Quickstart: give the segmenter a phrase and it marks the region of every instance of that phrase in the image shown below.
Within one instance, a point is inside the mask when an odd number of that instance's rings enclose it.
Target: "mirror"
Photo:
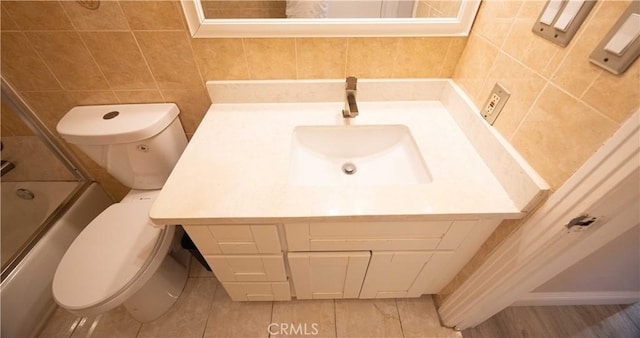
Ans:
[[[347,18],[451,18],[456,17],[460,7],[461,0],[365,0],[274,0],[252,1],[214,0],[200,0],[205,19],[267,19],[308,18],[326,19]]]
[[[196,37],[362,37],[407,36],[464,36],[468,35],[481,0],[261,0],[257,1],[235,0],[182,0],[182,4],[191,34]]]

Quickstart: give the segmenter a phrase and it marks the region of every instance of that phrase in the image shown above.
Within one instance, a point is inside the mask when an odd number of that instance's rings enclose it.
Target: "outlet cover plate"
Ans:
[[[595,5],[597,0],[586,0],[582,6],[568,26],[565,32],[554,27],[556,22],[566,7],[568,1],[563,1],[559,12],[553,20],[553,21],[549,26],[541,22],[541,19],[546,9],[550,4],[548,0],[545,9],[540,14],[538,18],[535,22],[532,31],[535,34],[562,47],[566,47],[570,42]]]
[[[483,106],[480,112],[481,114],[489,124],[493,125],[498,116],[504,107],[510,96],[510,92],[501,84],[498,81],[494,86],[487,100]]]
[[[640,14],[640,1],[633,1],[629,6],[625,12],[601,41],[591,54],[589,58],[590,62],[599,66],[616,75],[620,75],[625,72],[640,55],[640,38],[635,39],[629,46],[625,52],[621,55],[616,55],[605,50],[606,45],[630,16],[634,14]]]

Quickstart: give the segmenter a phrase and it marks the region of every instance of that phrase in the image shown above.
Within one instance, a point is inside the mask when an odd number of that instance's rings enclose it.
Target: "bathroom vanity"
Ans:
[[[149,215],[156,224],[182,224],[233,300],[245,301],[337,298],[383,298],[416,297],[439,292],[469,260],[495,228],[505,219],[521,218],[543,199],[549,187],[503,138],[484,121],[459,87],[447,79],[417,79],[413,80],[359,80],[357,95],[359,117],[342,118],[345,94],[344,80],[282,81],[227,81],[206,83],[213,102],[153,206]]]

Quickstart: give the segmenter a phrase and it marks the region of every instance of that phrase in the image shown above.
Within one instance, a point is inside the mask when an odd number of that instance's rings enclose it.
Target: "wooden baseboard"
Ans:
[[[575,305],[599,305],[622,304],[632,304],[640,301],[640,291],[616,291],[612,292],[534,292],[528,294],[511,305],[512,306],[552,306]]]

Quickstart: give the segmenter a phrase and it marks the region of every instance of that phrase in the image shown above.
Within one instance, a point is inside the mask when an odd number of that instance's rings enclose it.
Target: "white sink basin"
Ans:
[[[294,129],[293,136],[291,169],[289,180],[294,185],[312,186],[343,185],[373,186],[380,185],[400,185],[423,184],[431,182],[431,176],[418,149],[409,129],[402,125],[382,125],[378,126],[299,126]]]

